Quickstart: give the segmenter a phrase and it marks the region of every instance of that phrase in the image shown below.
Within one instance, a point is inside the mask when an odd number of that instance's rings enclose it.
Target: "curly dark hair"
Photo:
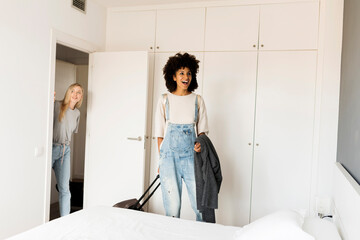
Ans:
[[[166,86],[169,92],[173,92],[175,91],[177,87],[177,83],[173,80],[173,78],[178,70],[186,67],[190,70],[192,78],[191,82],[188,88],[188,92],[192,92],[199,87],[198,86],[196,75],[198,72],[199,67],[199,63],[200,61],[196,59],[196,57],[187,53],[181,54],[180,52],[175,55],[170,57],[169,58],[163,69],[163,73],[165,80]]]

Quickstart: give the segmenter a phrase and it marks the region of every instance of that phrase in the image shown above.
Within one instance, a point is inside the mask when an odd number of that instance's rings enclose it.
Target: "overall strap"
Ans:
[[[198,122],[199,108],[199,101],[200,95],[196,95],[195,106],[195,115],[194,122],[196,123]]]
[[[168,97],[166,93],[162,95],[163,97],[163,110],[164,108],[166,123],[169,119],[169,108]]]

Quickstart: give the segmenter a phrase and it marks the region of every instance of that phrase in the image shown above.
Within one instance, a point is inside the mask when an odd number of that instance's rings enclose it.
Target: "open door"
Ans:
[[[84,197],[84,208],[99,205],[106,205],[111,206],[120,201],[140,196],[144,188],[145,154],[146,111],[147,101],[148,73],[148,52],[97,52],[90,55],[89,69],[88,104],[88,113],[85,174]]]

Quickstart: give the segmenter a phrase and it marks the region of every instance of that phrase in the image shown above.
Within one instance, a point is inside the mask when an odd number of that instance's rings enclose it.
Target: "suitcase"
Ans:
[[[126,200],[116,203],[113,207],[123,208],[136,210],[140,211],[144,211],[143,208],[143,207],[152,196],[158,188],[159,187],[161,183],[159,182],[155,188],[143,202],[144,203],[140,203],[143,198],[144,198],[146,194],[151,188],[159,178],[159,173],[147,189],[139,199],[137,199],[135,198]]]

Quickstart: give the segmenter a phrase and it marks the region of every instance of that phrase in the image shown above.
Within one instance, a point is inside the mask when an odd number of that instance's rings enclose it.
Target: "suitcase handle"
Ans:
[[[155,188],[151,193],[140,206],[139,209],[143,209],[142,208],[152,196],[160,185],[162,184],[160,183],[158,183],[158,184]]]
[[[151,188],[159,178],[160,177],[158,173],[157,175],[153,181],[143,194],[133,206],[134,206],[134,209],[139,210],[142,208],[155,192],[160,185],[161,183],[159,182],[157,186],[155,188],[145,200],[139,207],[137,207],[140,202],[149,191]]]

